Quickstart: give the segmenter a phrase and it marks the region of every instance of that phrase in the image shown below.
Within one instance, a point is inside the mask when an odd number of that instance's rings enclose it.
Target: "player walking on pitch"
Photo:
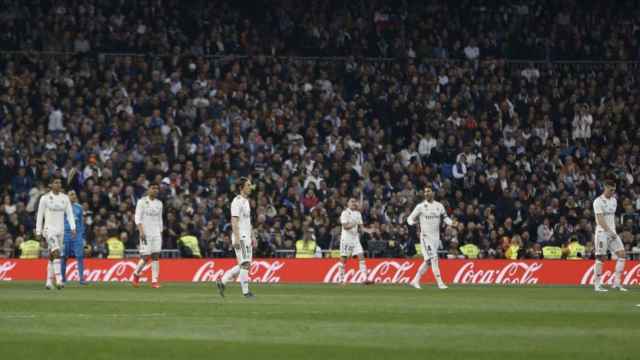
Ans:
[[[365,280],[361,281],[368,284],[367,271],[363,249],[359,237],[359,230],[371,233],[370,229],[363,227],[363,221],[362,216],[358,208],[358,204],[355,198],[350,198],[347,204],[347,208],[341,213],[340,220],[342,227],[340,242],[340,253],[341,259],[339,265],[339,282],[344,284],[345,278],[345,265],[348,258],[352,256],[358,257],[359,265],[359,270],[355,278],[357,279],[361,277]]]
[[[76,235],[72,236],[69,222],[65,217],[64,248],[61,260],[61,272],[63,284],[66,282],[66,263],[68,258],[73,254],[77,263],[77,269],[79,277],[79,282],[82,286],[87,284],[84,280],[84,231],[83,208],[78,202],[76,193],[73,190],[68,192],[68,197],[72,204],[73,211],[76,224]]]
[[[55,276],[56,286],[59,290],[64,286],[61,274],[61,269],[60,256],[64,248],[63,239],[65,227],[65,214],[66,214],[72,236],[75,237],[76,233],[76,226],[71,202],[66,194],[61,193],[61,180],[58,178],[54,178],[51,182],[51,191],[40,198],[38,207],[35,232],[38,237],[43,237],[46,239],[49,252],[49,260],[47,270],[46,285],[46,289],[51,289],[53,285],[53,280]]]
[[[238,180],[236,188],[239,189],[239,193],[232,202],[231,207],[232,243],[236,256],[238,264],[224,274],[221,280],[217,280],[217,285],[220,295],[224,298],[224,293],[227,283],[238,277],[240,281],[242,294],[247,298],[252,298],[256,297],[249,291],[249,271],[252,259],[252,250],[255,243],[255,238],[252,231],[251,218],[251,209],[249,197],[254,187],[248,178],[243,177]]]
[[[424,260],[411,284],[414,288],[421,289],[420,280],[431,264],[433,273],[439,288],[443,290],[447,288],[441,277],[438,260],[438,249],[440,245],[440,228],[442,220],[449,226],[455,225],[454,221],[448,217],[444,206],[439,202],[434,200],[434,193],[432,189],[428,187],[424,189],[425,201],[418,204],[407,218],[407,223],[412,226],[416,224],[416,220],[419,220],[420,228],[420,239]]]
[[[139,251],[141,257],[137,265],[133,275],[132,283],[134,287],[138,287],[140,275],[147,261],[151,258],[152,288],[159,288],[159,273],[160,269],[159,264],[159,258],[162,247],[162,239],[161,234],[163,230],[163,204],[157,197],[159,190],[158,184],[151,184],[148,189],[147,195],[139,200],[136,205],[134,221],[139,231]]]
[[[608,180],[605,182],[603,194],[594,200],[593,205],[596,223],[595,240],[595,253],[596,257],[595,264],[595,271],[594,290],[598,292],[605,292],[608,290],[603,288],[601,281],[603,264],[606,259],[608,250],[617,257],[615,268],[614,283],[612,288],[622,291],[628,291],[621,284],[622,273],[624,269],[626,256],[623,243],[616,232],[615,223],[615,215],[617,208],[617,201],[614,195],[616,188],[615,182]]]

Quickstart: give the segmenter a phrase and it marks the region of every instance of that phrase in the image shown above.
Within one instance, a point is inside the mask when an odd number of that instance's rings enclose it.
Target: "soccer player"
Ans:
[[[613,288],[622,291],[628,291],[621,284],[622,273],[624,269],[626,256],[623,243],[616,232],[615,223],[615,214],[617,207],[617,201],[614,195],[616,188],[615,181],[607,180],[604,185],[604,190],[601,196],[595,199],[593,206],[596,224],[595,239],[595,253],[596,257],[595,264],[595,273],[594,290],[598,292],[605,292],[608,290],[603,288],[601,282],[603,263],[606,259],[608,250],[617,257],[615,268],[615,274]]]
[[[367,279],[367,269],[363,250],[359,236],[359,231],[371,232],[370,229],[363,227],[363,221],[361,213],[359,212],[358,201],[354,198],[350,198],[347,204],[347,208],[341,213],[340,222],[342,227],[340,243],[340,253],[341,259],[339,265],[339,279],[340,283],[344,284],[345,278],[345,265],[348,258],[355,256],[358,258],[359,266],[359,270],[356,275],[356,279],[363,277],[363,283],[370,283]]]
[[[412,226],[416,224],[416,220],[419,220],[420,226],[420,239],[424,260],[410,285],[417,289],[421,289],[420,280],[431,264],[433,273],[439,289],[448,289],[441,277],[438,261],[438,249],[440,245],[440,228],[442,220],[449,226],[455,225],[454,221],[448,217],[444,206],[439,202],[434,200],[434,191],[429,187],[424,188],[425,201],[418,204],[407,218],[407,223]]]
[[[51,182],[51,191],[43,195],[40,199],[37,212],[36,225],[36,236],[46,238],[49,251],[49,260],[47,270],[46,284],[45,288],[50,290],[53,286],[53,280],[55,279],[57,289],[62,289],[64,285],[61,274],[60,256],[64,247],[63,240],[65,225],[65,214],[66,214],[72,236],[76,236],[76,227],[71,202],[67,196],[61,192],[61,180],[58,178],[53,178]]]
[[[242,294],[247,298],[252,298],[256,297],[249,290],[249,271],[252,259],[252,248],[255,243],[255,238],[252,231],[251,218],[251,210],[249,197],[254,187],[248,178],[243,177],[238,180],[236,188],[239,189],[239,193],[232,202],[231,207],[232,243],[236,256],[238,264],[224,274],[221,280],[217,280],[217,285],[220,295],[224,298],[224,293],[227,283],[238,277],[240,281]]]
[[[151,184],[148,189],[147,195],[139,200],[136,205],[134,222],[138,228],[139,234],[139,246],[140,258],[133,275],[132,285],[138,288],[140,275],[147,261],[151,258],[152,288],[159,288],[159,258],[162,246],[162,239],[161,234],[163,230],[163,203],[157,197],[159,190],[158,184]]]
[[[84,233],[83,210],[82,206],[79,204],[76,193],[73,190],[68,192],[68,197],[72,204],[73,213],[76,224],[76,234],[74,237],[71,232],[71,228],[67,217],[65,217],[64,242],[64,249],[61,264],[61,274],[63,283],[66,283],[66,260],[73,254],[77,262],[77,268],[79,276],[79,283],[82,285],[86,285],[84,278]]]

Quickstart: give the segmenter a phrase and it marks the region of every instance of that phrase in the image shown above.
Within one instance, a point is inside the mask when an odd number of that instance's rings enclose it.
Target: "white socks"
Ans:
[[[240,267],[241,266],[237,265],[231,269],[226,272],[221,279],[222,283],[226,285],[228,282],[234,280],[238,275],[240,271]]]
[[[248,270],[243,268],[241,268],[239,272],[239,278],[241,285],[242,293],[246,295],[249,291],[248,279],[249,280],[248,274]]]
[[[136,276],[140,276],[140,272],[141,274],[143,267],[144,269],[145,262],[144,258],[141,258],[138,262],[138,263],[135,269],[134,274]]]
[[[151,266],[152,272],[152,283],[157,283],[158,281],[160,267],[159,264],[159,260],[152,260]]]
[[[339,280],[337,280],[341,283],[345,281],[345,275],[344,264],[345,263],[339,262],[338,266],[339,276]]]
[[[614,287],[620,287],[621,285],[621,281],[622,273],[625,267],[625,259],[623,258],[618,258],[616,262],[615,269]]]
[[[434,258],[432,259],[431,260],[433,273],[439,287],[440,287],[444,286],[444,282],[442,281],[441,274],[439,268],[438,258]]]
[[[429,265],[427,261],[423,261],[423,262],[419,268],[412,282],[415,283],[419,283],[421,278],[425,274],[429,267]]]
[[[599,288],[601,285],[601,280],[602,272],[603,262],[599,260],[596,260],[595,263],[595,273],[594,286],[595,288]]]
[[[57,258],[53,260],[53,269],[55,276],[56,282],[58,285],[62,285],[61,269],[61,265],[60,260],[61,259]]]
[[[367,271],[366,264],[364,258],[361,257],[359,261],[359,273],[361,274],[362,280],[363,281],[367,281]]]
[[[52,287],[53,285],[54,274],[53,261],[49,259],[47,269],[46,286],[48,287]]]

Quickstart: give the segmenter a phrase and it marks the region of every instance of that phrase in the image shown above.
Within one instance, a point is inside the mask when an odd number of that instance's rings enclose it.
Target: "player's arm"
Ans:
[[[82,240],[84,237],[84,229],[85,231],[84,222],[84,211],[81,206],[79,211],[78,212],[78,217],[76,226],[77,238],[77,239]]]
[[[143,203],[140,199],[137,203],[135,211],[134,220],[139,232],[139,237],[141,242],[145,242],[144,233],[144,226],[142,222],[143,218],[143,207],[144,207]]]
[[[421,212],[421,208],[418,204],[407,218],[407,221],[408,225],[412,226],[416,224],[416,221]]]
[[[353,229],[356,225],[356,223],[351,223],[350,220],[345,212],[344,211],[341,215],[340,222],[344,230],[349,230]]]
[[[46,196],[42,195],[40,199],[38,206],[37,216],[36,221],[36,227],[35,232],[37,237],[41,237],[42,233],[44,218],[44,214],[46,207]]]
[[[161,209],[159,220],[159,232],[162,233],[164,228],[163,219],[163,213],[164,215],[163,208],[163,204],[164,203],[160,202],[160,211]]]
[[[237,216],[232,216],[231,220],[232,230],[232,246],[237,249],[241,248],[240,247],[240,240],[239,217]]]
[[[73,207],[70,200],[67,198],[65,199],[66,203],[65,211],[67,216],[67,220],[69,224],[71,230],[72,238],[75,238],[76,234],[76,229],[75,216],[73,211]]]

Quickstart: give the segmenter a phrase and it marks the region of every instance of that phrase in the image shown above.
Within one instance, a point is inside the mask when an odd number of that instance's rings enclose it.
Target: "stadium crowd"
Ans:
[[[451,258],[461,256],[461,246],[474,243],[486,258],[541,258],[543,245],[564,246],[575,241],[585,246],[583,257],[592,256],[594,224],[592,201],[602,191],[602,179],[613,176],[618,180],[619,230],[627,250],[640,247],[640,231],[637,218],[640,207],[640,153],[638,64],[605,62],[601,64],[512,62],[504,58],[638,60],[638,18],[623,5],[613,8],[597,2],[523,2],[509,8],[441,2],[408,2],[395,14],[378,2],[354,2],[342,7],[331,1],[315,1],[308,10],[293,0],[264,4],[262,19],[244,3],[206,2],[196,15],[179,1],[137,1],[110,8],[110,2],[95,0],[74,7],[62,0],[40,8],[8,0],[0,23],[2,48],[35,51],[0,54],[0,254],[17,257],[21,243],[33,237],[36,204],[53,176],[63,177],[66,188],[75,190],[85,210],[87,253],[105,258],[108,238],[119,238],[129,250],[138,247],[132,209],[151,182],[159,183],[165,207],[164,249],[177,249],[183,235],[195,236],[202,256],[231,256],[229,207],[238,177],[251,176],[257,185],[252,201],[259,256],[271,256],[280,250],[294,250],[299,239],[312,239],[323,251],[339,248],[339,216],[349,197],[360,199],[365,222],[377,230],[363,236],[363,244],[373,256],[413,256],[416,232],[405,221],[425,186],[435,187],[439,199],[460,224],[443,232],[443,248]],[[283,57],[279,55],[346,56],[340,59]],[[113,55],[107,51],[132,51],[143,55]],[[63,55],[36,51],[69,51]],[[362,56],[393,58],[371,60]]]

